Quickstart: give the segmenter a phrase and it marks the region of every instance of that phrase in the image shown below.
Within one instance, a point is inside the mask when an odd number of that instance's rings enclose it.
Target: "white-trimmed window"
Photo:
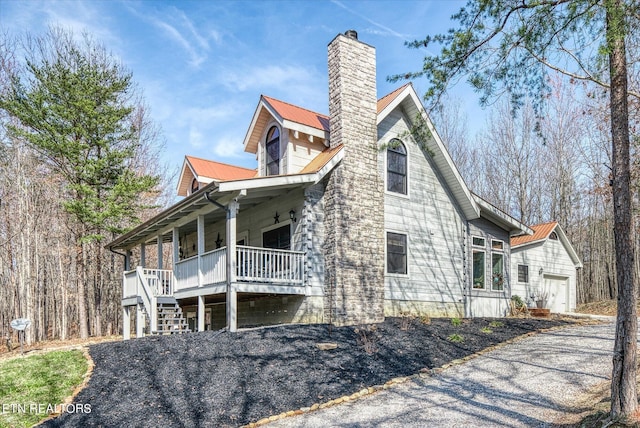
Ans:
[[[496,250],[503,251],[504,249],[504,242],[499,240],[491,240],[491,242],[492,250]]]
[[[269,176],[272,175],[279,175],[280,171],[280,131],[277,126],[273,126],[268,131],[265,143],[265,174]]]
[[[492,282],[491,289],[494,291],[504,291],[504,253],[492,252]]]
[[[485,246],[485,239],[481,237],[473,236],[472,239],[472,245],[475,247],[479,247],[484,248]]]
[[[485,251],[479,250],[474,249],[472,253],[472,270],[473,268],[472,277],[473,281],[472,288],[475,289],[485,289]]]
[[[387,232],[387,273],[407,275],[407,235],[393,232]]]
[[[528,265],[518,265],[518,282],[521,283],[529,283],[529,272]]]
[[[262,231],[262,244],[264,248],[268,248],[286,250],[291,250],[291,226],[290,222],[286,222],[288,223],[281,226],[273,227]]]
[[[400,194],[407,195],[407,153],[406,148],[402,142],[398,139],[392,139],[389,144],[387,150],[387,191]]]

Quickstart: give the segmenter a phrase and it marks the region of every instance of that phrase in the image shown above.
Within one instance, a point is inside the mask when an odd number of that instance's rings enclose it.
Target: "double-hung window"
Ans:
[[[407,274],[407,235],[391,232],[387,232],[387,273],[400,274]]]

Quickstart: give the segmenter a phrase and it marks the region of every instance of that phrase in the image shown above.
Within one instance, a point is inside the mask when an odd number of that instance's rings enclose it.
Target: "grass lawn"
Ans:
[[[31,426],[48,416],[49,412],[47,406],[57,406],[58,413],[65,398],[71,395],[76,386],[81,384],[88,368],[88,362],[81,350],[61,350],[25,357],[21,357],[0,361],[0,427],[24,427]]]

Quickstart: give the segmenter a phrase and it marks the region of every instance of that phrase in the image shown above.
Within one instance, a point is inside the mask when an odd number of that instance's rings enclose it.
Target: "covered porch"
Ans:
[[[236,189],[224,192],[214,183],[195,193],[178,204],[116,240],[109,248],[124,248],[125,264],[122,299],[124,339],[130,338],[131,316],[135,310],[136,336],[143,336],[146,325],[151,333],[162,333],[161,304],[179,306],[186,302],[197,307],[197,331],[205,330],[205,302],[222,300],[224,304],[226,327],[231,331],[236,331],[238,296],[260,295],[305,296],[313,294],[308,280],[307,255],[302,222],[297,219],[304,215],[304,182],[289,182],[280,179],[280,184],[250,189]],[[171,327],[177,329],[185,323],[172,317]],[[132,266],[134,248],[137,252],[136,265]],[[152,245],[156,247],[153,255],[148,251]],[[148,259],[152,259],[153,267],[148,267]]]

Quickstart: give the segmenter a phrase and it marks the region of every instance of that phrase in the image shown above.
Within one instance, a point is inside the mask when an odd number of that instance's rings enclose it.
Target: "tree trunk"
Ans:
[[[76,269],[80,272],[76,275],[77,287],[78,320],[80,339],[86,339],[89,337],[88,326],[88,317],[86,295],[86,281],[87,277],[86,272],[87,268],[85,263],[86,257],[83,244],[78,243],[77,248],[77,260]]]
[[[636,372],[637,329],[636,296],[634,277],[634,248],[632,238],[633,233],[631,214],[630,179],[630,151],[627,94],[627,70],[625,46],[625,27],[622,0],[607,0],[606,5],[607,44],[609,49],[609,64],[611,84],[611,123],[613,171],[614,233],[616,260],[616,274],[618,286],[618,306],[615,343],[614,347],[611,396],[611,419],[633,417],[637,409]]]

